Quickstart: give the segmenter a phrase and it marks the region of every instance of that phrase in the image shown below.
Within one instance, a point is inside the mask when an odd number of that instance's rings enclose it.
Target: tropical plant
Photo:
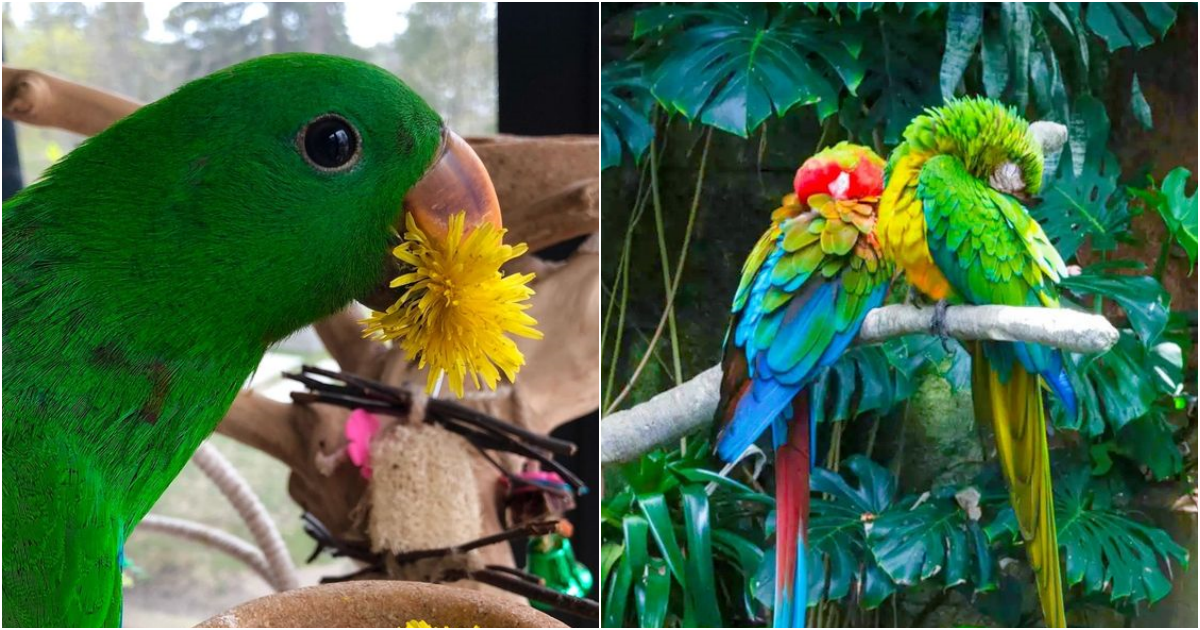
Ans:
[[[620,55],[606,61],[602,127],[605,176],[640,182],[609,284],[604,339],[606,409],[637,403],[684,378],[675,309],[704,300],[723,306],[725,298],[680,286],[696,223],[703,222],[709,145],[733,148],[738,137],[754,141],[761,166],[774,127],[819,135],[817,149],[847,138],[886,154],[915,114],[950,97],[984,94],[1015,106],[1029,118],[1062,122],[1070,129],[1068,146],[1047,159],[1043,188],[1029,208],[1076,274],[1062,281],[1064,305],[1104,314],[1120,329],[1119,341],[1104,355],[1070,355],[1068,367],[1084,413],[1069,418],[1051,401],[1055,430],[1056,505],[1071,597],[1129,612],[1161,598],[1169,587],[1165,566],[1188,559],[1171,539],[1121,503],[1151,483],[1194,489],[1196,472],[1177,444],[1183,430],[1195,432],[1194,370],[1187,367],[1196,339],[1196,313],[1164,288],[1165,278],[1195,273],[1197,198],[1191,172],[1177,167],[1158,183],[1144,172],[1122,173],[1111,132],[1115,102],[1145,130],[1154,129],[1154,116],[1136,72],[1116,85],[1113,67],[1165,38],[1179,18],[1195,23],[1195,8],[1166,3],[855,3],[665,4],[618,10],[628,40]],[[924,589],[965,589],[979,610],[1013,624],[1026,583],[999,571],[1000,556],[1024,562],[998,474],[965,485],[899,490],[893,474],[870,459],[878,426],[907,416],[908,401],[924,378],[941,377],[957,389],[969,381],[969,358],[957,344],[914,335],[872,346],[856,346],[814,382],[821,462],[856,479],[855,485],[834,472],[814,470],[810,554],[810,623],[877,623],[881,603]],[[702,598],[714,595],[722,623],[758,621],[771,603],[773,516],[753,474],[742,471],[703,503],[679,471],[645,478],[677,480],[649,510],[670,516],[674,539],[658,538],[637,490],[623,490],[605,499],[607,559],[628,559],[629,576],[608,572],[606,594],[631,603],[606,618],[606,625],[698,622]],[[713,544],[714,590],[696,596],[699,580],[678,567],[693,560],[687,510],[701,510],[742,542],[741,547]],[[696,182],[676,265],[669,265],[669,226],[684,226],[664,193],[662,166],[666,155],[684,156]],[[636,470],[682,470],[706,484],[714,475],[696,437],[681,451],[652,453],[614,474],[633,483]],[[630,271],[642,234],[649,234],[664,288],[637,286]],[[871,423],[865,456],[841,454],[854,443],[842,429],[863,417]],[[630,302],[656,303],[663,316],[652,336],[634,316]],[[1143,230],[1157,221],[1166,237],[1149,240]],[[647,552],[641,551],[639,518],[646,519]],[[891,300],[902,300],[905,286],[897,282]],[[1141,250],[1154,256],[1144,263],[1132,259]],[[637,223],[653,215],[650,232]],[[708,367],[715,355],[689,369]]]

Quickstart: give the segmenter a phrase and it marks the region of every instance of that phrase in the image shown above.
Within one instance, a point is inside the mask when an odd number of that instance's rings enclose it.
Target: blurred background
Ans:
[[[370,61],[400,76],[438,111],[461,136],[497,132],[496,3],[62,3],[16,2],[3,4],[4,55],[7,62],[56,74],[146,102],[160,99],[182,84],[238,62],[265,54],[301,51],[340,55]],[[21,125],[16,134],[24,178],[28,182],[82,139],[76,134]]]
[[[341,55],[373,62],[402,78],[463,136],[509,133],[532,135],[597,133],[598,40],[595,7],[511,4],[498,10],[496,3],[52,3],[12,2],[3,4],[3,47],[5,63],[47,72],[146,102],[163,97],[182,84],[245,59],[272,53],[302,51]],[[274,592],[263,580],[239,562],[208,548],[155,533],[134,532],[124,551],[133,565],[127,573],[125,627],[190,626],[239,603]],[[286,493],[287,467],[264,454],[219,435],[211,440],[249,482],[277,523],[305,585],[316,583],[321,576],[353,571],[351,562],[322,556],[312,564],[302,564],[315,547],[300,525],[301,510]],[[4,122],[4,199],[37,178],[48,166],[77,146],[84,137],[66,132]],[[252,541],[245,524],[204,474],[190,463],[155,507],[153,513],[199,521]],[[306,328],[268,353],[249,384],[261,393],[283,401],[298,386],[278,376],[305,363],[337,369],[314,333]],[[570,466],[592,487],[596,486],[595,416],[562,426],[554,435],[583,444]],[[598,553],[597,509],[593,500],[569,516],[576,525],[576,555],[596,573]],[[546,258],[565,257],[578,243],[541,253]],[[518,563],[525,547],[517,544]]]

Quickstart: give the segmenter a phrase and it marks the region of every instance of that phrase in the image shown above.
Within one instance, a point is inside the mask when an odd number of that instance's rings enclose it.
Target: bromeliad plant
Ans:
[[[1068,147],[1047,159],[1045,184],[1031,211],[1063,258],[1079,273],[1063,280],[1063,304],[1105,314],[1120,330],[1120,341],[1102,356],[1069,356],[1069,373],[1083,412],[1071,418],[1049,396],[1056,461],[1069,452],[1071,465],[1056,467],[1055,500],[1069,610],[1084,600],[1131,614],[1167,594],[1172,562],[1183,565],[1189,558],[1163,531],[1150,527],[1129,501],[1154,483],[1183,493],[1195,487],[1195,461],[1184,457],[1178,444],[1194,433],[1195,394],[1187,353],[1196,343],[1196,312],[1164,289],[1164,277],[1195,273],[1198,202],[1192,174],[1178,167],[1157,183],[1143,172],[1122,174],[1110,137],[1112,103],[1120,101],[1147,132],[1156,123],[1137,74],[1115,84],[1116,50],[1127,56],[1159,43],[1185,11],[1194,22],[1194,8],[1167,3],[1015,3],[769,3],[765,5],[660,5],[615,11],[609,22],[627,26],[628,46],[605,66],[602,106],[603,168],[641,178],[617,273],[610,276],[604,340],[606,408],[635,404],[656,393],[645,374],[683,378],[675,319],[693,226],[704,220],[705,176],[713,130],[755,141],[761,161],[773,124],[820,134],[819,149],[845,139],[867,145],[886,156],[912,117],[952,96],[985,95],[1018,107],[1028,118],[1062,122],[1070,129]],[[922,378],[933,372],[959,388],[969,380],[969,359],[957,345],[915,336],[851,350],[812,386],[820,423],[817,456],[857,478],[858,486],[828,472],[814,472],[810,562],[822,579],[810,573],[810,625],[890,621],[884,601],[902,602],[919,588],[964,589],[981,611],[1014,625],[1024,582],[1008,574],[1023,565],[1024,551],[1015,547],[1003,486],[996,480],[971,484],[981,498],[963,503],[965,486],[898,491],[888,472],[864,457],[842,457],[843,449],[864,445],[843,430],[849,420],[872,428],[865,452],[869,458],[879,423],[900,414]],[[714,550],[714,598],[723,623],[762,622],[774,590],[748,566],[770,567],[773,523],[754,476],[740,472],[746,495],[722,485],[706,505],[709,521],[730,527],[756,549]],[[614,604],[606,626],[698,622],[697,578],[675,573],[649,522],[641,574],[607,571],[603,585]],[[705,150],[685,153],[699,164],[678,265],[669,265],[666,226],[685,224],[663,201],[661,163],[685,123],[702,126]],[[662,319],[653,334],[638,325],[627,304],[657,290],[630,282],[637,222],[651,215],[663,273]],[[659,511],[672,516],[678,557],[690,561],[684,482],[672,472]],[[653,453],[623,470],[684,467],[695,477],[709,471],[695,438],[682,451]],[[606,566],[612,568],[641,530],[621,520],[605,525]],[[634,490],[607,498],[604,505],[648,520]],[[896,535],[921,532],[921,558],[887,545]],[[1160,222],[1164,238],[1150,240],[1141,230]],[[1152,253],[1149,265],[1130,259],[1140,249]],[[998,559],[1016,559],[1002,572]]]
[[[670,452],[655,451],[610,474],[605,485],[620,485],[623,489],[602,502],[602,539],[603,627],[641,626],[721,627],[754,619],[757,608],[750,585],[762,562],[765,533],[761,525],[773,501],[768,495],[708,469],[710,444],[697,438]],[[705,488],[711,483],[715,486],[711,497]]]

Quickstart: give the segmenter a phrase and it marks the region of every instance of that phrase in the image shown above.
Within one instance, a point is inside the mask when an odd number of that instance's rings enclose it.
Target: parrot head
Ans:
[[[1022,118],[1013,107],[982,97],[969,97],[950,101],[944,106],[930,108],[911,122],[904,132],[905,143],[920,153],[953,155],[961,159],[969,172],[1002,192],[1023,196],[1035,194],[1042,188],[1044,162],[1043,147],[1029,122]]]
[[[72,282],[96,286],[84,290],[120,293],[124,317],[136,318],[148,302],[158,308],[187,305],[189,318],[221,317],[224,331],[238,317],[268,344],[358,298],[376,308],[386,307],[396,296],[373,298],[396,274],[390,253],[410,214],[430,238],[444,238],[450,216],[465,211],[465,231],[486,222],[502,227],[495,190],[479,158],[414,91],[385,70],[357,60],[313,54],[281,54],[246,61],[185,85],[169,96],[140,109],[77,148],[24,193],[33,201],[11,214],[24,216],[71,265]]]
[[[794,216],[807,209],[815,210],[823,217],[822,230],[831,236],[824,238],[830,252],[843,254],[858,241],[857,235],[862,233],[861,246],[865,248],[875,242],[874,230],[879,198],[883,191],[883,174],[885,163],[870,148],[843,142],[825,149],[806,160],[797,171],[794,180],[794,196],[789,195],[773,217],[777,220]]]
[[[823,194],[839,200],[877,198],[882,194],[884,162],[871,149],[843,141],[835,146],[824,149],[806,160],[797,171],[794,180],[794,191],[799,201],[806,202],[812,195]]]

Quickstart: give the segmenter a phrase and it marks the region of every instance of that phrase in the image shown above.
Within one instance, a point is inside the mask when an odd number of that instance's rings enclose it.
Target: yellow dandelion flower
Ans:
[[[503,274],[501,265],[527,252],[527,245],[503,245],[504,230],[485,222],[464,237],[465,212],[451,216],[445,242],[435,242],[417,227],[411,215],[407,216],[404,242],[393,250],[393,255],[405,264],[407,272],[391,282],[391,287],[407,287],[399,299],[384,312],[372,312],[363,335],[382,341],[395,340],[420,367],[430,366],[427,391],[432,392],[441,375],[446,373],[451,390],[461,398],[466,375],[470,375],[477,389],[483,384],[494,390],[502,373],[512,382],[525,359],[508,333],[539,340],[543,334],[532,327],[538,322],[526,313],[533,290],[527,286],[535,274]]]

